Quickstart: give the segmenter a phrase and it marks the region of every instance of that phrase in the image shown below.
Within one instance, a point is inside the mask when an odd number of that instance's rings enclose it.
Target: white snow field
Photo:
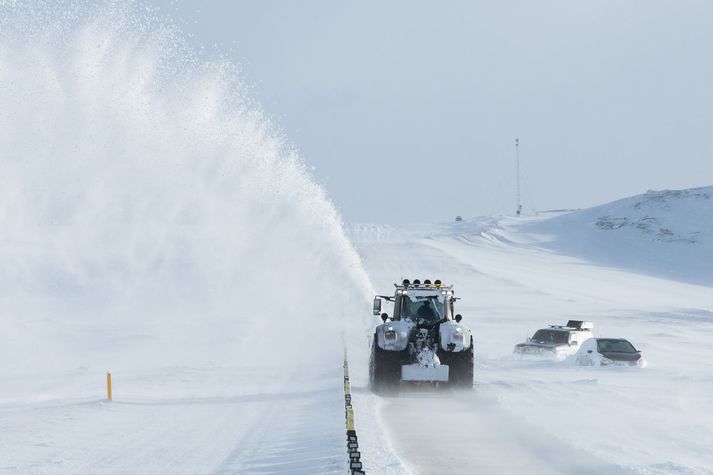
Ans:
[[[365,394],[354,403],[376,407],[377,420],[360,420],[362,433],[383,424],[394,449],[412,473],[565,474],[626,473],[649,474],[713,474],[713,329],[713,261],[710,241],[713,234],[713,187],[692,190],[653,192],[588,210],[550,218],[481,218],[452,224],[399,226],[352,225],[352,236],[379,293],[388,292],[399,278],[441,279],[456,286],[459,309],[476,337],[476,381],[473,393],[441,393],[409,391],[397,397],[378,398]],[[518,360],[512,357],[512,347],[548,324],[564,324],[570,319],[593,320],[595,335],[627,338],[644,353],[648,368],[583,368],[564,362]],[[644,205],[647,222],[662,223],[671,234],[625,226],[612,228],[598,225],[606,216],[635,224],[641,218]],[[695,231],[694,239],[668,239],[672,236],[690,236]]]
[[[356,421],[365,471],[380,474],[421,473],[580,473],[713,474],[713,298],[711,189],[650,193],[605,206],[551,218],[480,218],[452,224],[400,226],[352,225],[346,235],[334,208],[254,102],[233,66],[205,59],[185,46],[178,29],[136,3],[0,1],[0,393],[0,473],[45,474],[228,474],[341,474],[347,472],[341,366],[344,342],[349,350]],[[373,325],[370,298],[403,277],[441,279],[456,286],[461,313],[476,335],[476,384],[473,392],[406,391],[398,397],[376,397],[367,390],[368,341]],[[564,363],[513,360],[512,346],[546,324],[560,324],[571,318],[593,320],[597,335],[626,337],[645,353],[648,368],[580,368]],[[113,402],[105,399],[105,371],[113,372]]]

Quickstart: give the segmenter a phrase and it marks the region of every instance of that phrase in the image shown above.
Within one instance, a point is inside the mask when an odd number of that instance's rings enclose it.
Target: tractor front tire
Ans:
[[[378,345],[377,336],[375,333],[371,350],[369,370],[369,376],[370,388],[374,393],[383,394],[397,391],[399,387],[401,378],[401,367],[402,351],[391,351],[382,349]]]
[[[449,385],[454,388],[465,389],[472,389],[474,381],[474,350],[473,339],[471,335],[470,347],[460,352],[449,352],[442,350],[438,354],[441,364],[449,365]]]

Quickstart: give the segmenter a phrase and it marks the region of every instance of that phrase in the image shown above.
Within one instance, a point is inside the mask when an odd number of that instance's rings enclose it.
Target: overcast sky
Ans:
[[[651,189],[695,187],[713,183],[713,0],[519,1],[248,1],[146,0],[177,18],[194,43],[230,56],[240,67],[256,98],[300,152],[348,222],[419,222],[450,221],[453,217],[513,213],[515,206],[515,138],[519,136],[523,178],[523,210],[587,207]]]

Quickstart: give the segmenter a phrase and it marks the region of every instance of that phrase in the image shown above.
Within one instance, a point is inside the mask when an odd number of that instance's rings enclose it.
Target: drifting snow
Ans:
[[[302,162],[249,98],[237,72],[229,63],[204,61],[185,46],[177,29],[134,3],[109,2],[97,8],[82,2],[0,2],[0,250],[0,427],[0,471],[28,473],[176,473],[293,471],[342,473],[346,465],[341,386],[342,336],[362,332],[371,289],[358,257],[343,232],[335,209],[306,171]],[[114,404],[103,403],[105,371],[114,375]]]

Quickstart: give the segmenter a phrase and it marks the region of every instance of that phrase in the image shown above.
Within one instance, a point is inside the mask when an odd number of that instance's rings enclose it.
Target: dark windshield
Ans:
[[[597,339],[597,348],[600,353],[614,352],[627,353],[635,353],[636,349],[627,340],[619,339]]]
[[[564,331],[548,330],[538,330],[534,335],[531,340],[531,341],[535,343],[548,344],[568,344],[568,333]]]
[[[428,322],[435,322],[443,318],[443,303],[438,301],[436,296],[411,296],[404,295],[402,299],[401,318],[408,318],[415,322],[421,320]]]

